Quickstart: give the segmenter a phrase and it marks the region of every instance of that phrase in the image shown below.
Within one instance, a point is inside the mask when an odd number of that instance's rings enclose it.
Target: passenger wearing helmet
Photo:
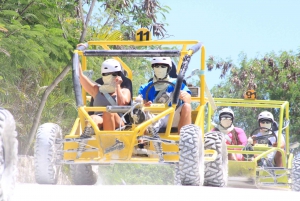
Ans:
[[[233,125],[234,117],[234,112],[229,108],[223,108],[219,113],[219,124],[212,130],[221,132],[225,135],[226,143],[226,144],[231,145],[241,145],[245,146],[247,143],[247,137],[243,129],[236,127]],[[229,161],[230,160],[243,160],[243,158],[242,154],[228,154]]]
[[[169,79],[169,73],[172,67],[172,62],[170,57],[154,57],[151,62],[151,64],[154,74],[153,80],[141,86],[139,90],[139,94],[142,95],[143,99],[146,100],[146,93],[149,87],[154,83],[158,81],[169,81],[176,85],[176,79]],[[179,98],[182,102],[180,106],[176,109],[173,121],[172,127],[178,127],[178,131],[180,131],[181,127],[188,124],[191,124],[191,92],[185,84],[182,84],[180,93]],[[149,106],[153,103],[168,103],[171,105],[170,95],[174,91],[174,87],[172,85],[165,83],[155,84],[150,90],[147,97],[149,101],[145,102],[145,106]],[[163,128],[167,126],[168,116],[164,117],[161,122],[160,128]]]
[[[253,144],[266,144],[266,143],[270,146],[277,147],[276,137],[272,136],[268,137],[267,142],[265,142],[266,140],[264,139],[256,140],[255,141],[256,137],[267,135],[273,133],[269,130],[273,130],[273,131],[276,135],[278,140],[278,131],[274,130],[274,126],[272,125],[277,124],[275,123],[273,114],[267,111],[262,111],[258,116],[258,123],[260,128],[261,128],[259,133],[255,135],[252,136],[253,140]],[[273,152],[268,155],[267,161],[267,165],[270,166],[283,167],[282,162],[282,156],[280,152]],[[282,138],[282,142],[280,146],[282,148],[286,147],[285,146],[285,142],[284,138]]]
[[[123,81],[120,75],[122,69],[120,64],[117,60],[113,59],[107,59],[102,63],[101,70],[104,85],[99,85],[90,81],[83,73],[79,62],[79,68],[80,82],[85,91],[91,95],[94,99],[93,106],[99,106],[104,107],[110,105],[128,105],[131,100],[131,94],[128,88],[121,88],[121,84]],[[96,112],[95,115],[90,116],[100,129],[107,130],[114,130],[120,126],[124,126],[124,122],[117,113],[101,112]],[[82,137],[90,137],[94,132],[90,124],[88,124],[83,132]]]

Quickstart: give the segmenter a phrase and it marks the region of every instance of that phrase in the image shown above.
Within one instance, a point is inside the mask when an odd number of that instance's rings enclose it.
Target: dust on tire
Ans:
[[[201,132],[199,127],[195,125],[191,124],[190,125],[186,125],[182,127],[180,131],[179,152],[179,161],[178,165],[175,170],[175,179],[174,183],[177,185],[191,185],[198,186],[203,184],[204,176],[204,151]]]
[[[71,176],[71,180],[73,184],[78,185],[94,185],[97,181],[97,175],[93,172],[92,167],[90,164],[79,164],[77,165],[73,164],[75,165],[70,165]]]
[[[37,183],[42,184],[57,184],[58,179],[61,165],[56,164],[56,161],[62,159],[62,153],[58,151],[62,150],[62,144],[56,144],[56,139],[62,139],[62,133],[61,129],[57,124],[51,123],[46,123],[41,125],[38,129],[36,136],[35,149],[34,157],[35,177]]]
[[[215,161],[207,161],[204,163],[205,165],[204,186],[210,186],[221,187],[226,186],[228,181],[228,162],[227,149],[225,141],[225,139],[222,133],[218,131],[215,131],[211,132],[205,133],[204,138],[204,142],[205,150],[208,149],[214,150],[217,152],[217,156]]]
[[[291,176],[292,182],[292,191],[296,191],[299,192],[300,190],[300,157],[297,157],[293,159],[292,168]]]
[[[0,108],[0,186],[0,200],[10,200],[11,196],[12,196],[16,181],[17,176],[18,150],[18,144],[16,128],[15,121],[11,113],[3,108]]]

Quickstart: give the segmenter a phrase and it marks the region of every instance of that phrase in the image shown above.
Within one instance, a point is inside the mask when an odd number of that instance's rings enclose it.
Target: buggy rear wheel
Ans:
[[[205,162],[205,169],[204,184],[205,186],[209,186],[222,187],[227,185],[228,177],[228,162],[227,149],[225,140],[224,136],[221,132],[217,131],[215,131],[211,132],[205,133],[204,138],[205,143],[204,141],[205,150],[209,149],[217,151],[217,156],[215,161]]]
[[[77,165],[70,165],[71,177],[72,183],[76,185],[94,185],[97,181],[97,176],[95,172],[93,172],[92,167],[91,165],[87,164],[79,164]]]
[[[292,166],[291,178],[292,180],[292,186],[291,186],[293,191],[295,191],[299,192],[300,190],[300,157],[296,157],[293,159]]]
[[[196,125],[190,124],[191,125],[186,125],[182,127],[180,131],[179,152],[179,161],[178,165],[175,169],[175,179],[174,183],[177,185],[189,185],[198,186],[203,185],[204,175],[204,151],[201,132],[200,128]]]
[[[34,158],[35,178],[37,183],[42,184],[57,184],[59,173],[60,173],[61,165],[56,164],[57,161],[62,159],[62,144],[56,144],[56,139],[62,139],[62,132],[60,126],[56,124],[52,123],[46,123],[41,125],[38,129],[36,137],[35,147]]]
[[[16,128],[15,121],[13,117],[10,112],[0,107],[0,200],[9,200],[13,193],[13,189],[14,189],[17,176],[18,149],[18,145]]]

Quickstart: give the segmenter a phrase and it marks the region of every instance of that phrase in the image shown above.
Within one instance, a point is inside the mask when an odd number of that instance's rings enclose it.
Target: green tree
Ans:
[[[63,13],[73,12],[74,7],[69,4],[64,4],[64,1],[49,2],[45,0],[27,1],[18,1],[8,0],[2,2],[0,6],[0,24],[5,30],[0,33],[0,44],[1,50],[6,50],[0,52],[1,69],[0,73],[1,79],[1,85],[4,90],[1,94],[1,105],[11,110],[14,116],[19,116],[18,125],[20,148],[26,143],[26,139],[34,118],[34,113],[40,101],[40,92],[56,77],[57,73],[62,70],[61,66],[66,65],[71,55],[72,45],[63,37],[64,33],[58,20],[59,16]],[[55,112],[63,108],[68,102],[60,102],[57,106]],[[64,95],[65,92],[57,90],[56,95]]]
[[[208,59],[207,64],[208,70],[219,69],[221,70],[220,78],[224,79],[220,84],[212,89],[213,96],[219,98],[243,98],[243,93],[248,89],[254,89],[257,94],[257,99],[264,100],[278,100],[289,101],[290,105],[290,133],[296,135],[300,134],[298,129],[300,125],[299,121],[300,117],[300,95],[298,78],[300,74],[300,54],[290,51],[283,51],[278,53],[272,52],[266,54],[261,58],[248,59],[247,55],[242,53],[240,56],[240,62],[238,66],[234,65],[230,60],[226,61],[221,59],[217,59],[212,56]],[[248,133],[258,126],[257,123],[257,116],[263,109],[258,108],[247,109],[243,108],[235,110],[238,117],[237,124],[245,128]],[[271,111],[275,117],[278,117],[279,111],[275,109]]]
[[[164,24],[157,21],[157,15],[167,12],[168,7],[161,7],[158,1],[116,0],[90,0],[86,1],[82,0],[72,1],[60,0],[56,1],[38,0],[22,0],[18,1],[12,0],[1,1],[0,10],[0,60],[2,65],[0,72],[0,105],[10,110],[14,115],[20,117],[17,122],[18,126],[20,147],[20,153],[25,154],[29,151],[38,126],[40,122],[55,122],[61,125],[64,130],[69,130],[76,112],[71,76],[69,72],[71,68],[71,59],[72,51],[77,44],[89,40],[108,40],[121,35],[123,39],[129,40],[133,39],[132,31],[141,26],[145,26],[151,29],[156,37],[165,37]],[[92,68],[98,68],[100,59],[91,60]],[[93,11],[97,2],[102,6],[95,16]],[[139,66],[142,61],[137,59],[134,65]]]

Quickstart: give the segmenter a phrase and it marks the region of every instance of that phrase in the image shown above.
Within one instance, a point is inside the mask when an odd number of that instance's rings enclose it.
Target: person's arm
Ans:
[[[147,86],[149,85],[145,84],[141,86],[140,87],[138,93],[138,94],[142,96],[144,105],[147,107],[149,107],[152,103],[152,101],[147,101],[146,103],[146,96],[145,98],[146,94]]]
[[[78,66],[79,68],[79,70],[80,82],[82,86],[85,90],[88,93],[94,98],[95,98],[99,90],[99,89],[98,85],[97,85],[93,83],[84,75],[82,71],[80,61]]]
[[[191,95],[186,91],[181,90],[179,95],[179,99],[186,103],[191,103]]]
[[[186,85],[182,83],[181,90],[179,95],[179,99],[186,103],[191,103],[191,93],[187,86]]]
[[[247,137],[244,130],[240,128],[235,128],[237,132],[240,143],[244,146],[247,144]]]
[[[125,88],[121,88],[121,85],[123,81],[121,77],[119,76],[118,75],[115,79],[116,85],[117,103],[119,105],[128,105],[130,102],[131,98],[131,94],[129,90],[130,89]]]
[[[130,103],[131,99],[131,94],[129,90],[130,89],[117,87],[116,94],[117,92],[117,104],[120,105],[128,105]]]
[[[258,137],[258,134],[251,136],[252,140],[253,140],[253,144],[252,145],[258,144],[257,143],[256,137]]]
[[[280,148],[284,149],[285,147],[285,141],[283,137],[282,135],[281,144]],[[273,147],[277,147],[277,142],[274,142],[272,145]],[[276,133],[277,139],[278,141],[278,133]]]
[[[285,143],[281,143],[280,149],[281,147],[282,149],[285,148]],[[271,145],[274,147],[277,147],[277,142],[275,142]]]

